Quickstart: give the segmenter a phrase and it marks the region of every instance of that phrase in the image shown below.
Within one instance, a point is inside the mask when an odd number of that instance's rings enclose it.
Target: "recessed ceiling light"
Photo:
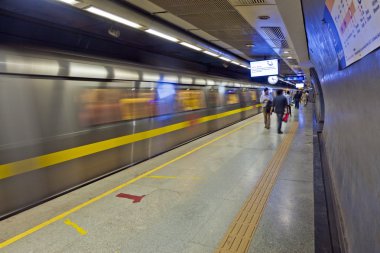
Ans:
[[[288,56],[287,59],[292,59],[292,57],[290,56]]]
[[[288,51],[284,51],[285,54],[288,54],[290,52]]]
[[[270,19],[270,16],[266,15],[262,15],[258,17],[258,18],[262,20],[266,20]]]
[[[252,44],[246,44],[246,47],[250,47],[248,48],[253,47],[256,45]]]

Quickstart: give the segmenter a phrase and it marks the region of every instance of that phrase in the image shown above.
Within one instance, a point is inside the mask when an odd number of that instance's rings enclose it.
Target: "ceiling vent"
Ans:
[[[268,4],[267,0],[235,0],[230,2],[233,2],[233,5],[245,6],[249,6],[260,5]]]
[[[298,65],[298,61],[295,59],[287,59],[287,62],[291,65]]]
[[[288,42],[287,42],[285,37],[283,33],[282,32],[280,27],[261,27],[262,30],[271,42],[278,48],[289,48]]]

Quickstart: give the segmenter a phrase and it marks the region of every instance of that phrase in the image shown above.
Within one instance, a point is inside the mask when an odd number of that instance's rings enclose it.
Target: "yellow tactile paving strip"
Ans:
[[[233,221],[224,237],[220,243],[218,248],[215,252],[219,253],[240,252],[248,252],[250,243],[260,220],[270,194],[275,183],[283,162],[288,152],[293,140],[298,127],[298,122],[293,122],[289,132],[277,150],[273,158],[268,165],[261,177],[258,184],[255,187],[238,214]]]

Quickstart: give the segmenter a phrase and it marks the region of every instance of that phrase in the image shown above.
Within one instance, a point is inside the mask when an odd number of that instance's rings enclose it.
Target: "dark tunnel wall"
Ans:
[[[323,19],[325,0],[302,0],[309,46],[310,56],[321,82],[325,104],[325,113],[323,135],[329,168],[336,201],[337,201],[345,239],[343,244],[348,252],[380,252],[380,96],[380,51],[376,50],[352,65],[342,70],[338,70],[337,56],[332,43],[332,38]]]

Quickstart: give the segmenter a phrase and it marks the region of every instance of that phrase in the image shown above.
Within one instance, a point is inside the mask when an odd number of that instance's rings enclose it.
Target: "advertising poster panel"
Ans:
[[[325,19],[329,30],[333,36],[333,42],[338,56],[340,68],[344,68],[359,60],[380,46],[380,0],[326,0],[325,13]]]

